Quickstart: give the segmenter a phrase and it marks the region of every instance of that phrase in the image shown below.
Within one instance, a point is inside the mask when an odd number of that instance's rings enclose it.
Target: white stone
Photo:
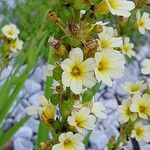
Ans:
[[[43,91],[38,91],[40,92],[36,93],[33,95],[28,99],[31,104],[34,105],[39,105],[39,102],[37,100],[39,97],[44,95]]]
[[[12,66],[8,66],[8,67],[4,69],[0,75],[0,81],[1,81],[7,78],[10,74],[13,68]]]
[[[30,128],[31,128],[34,133],[37,133],[39,125],[39,121],[32,118],[30,118],[25,124],[25,126],[29,127]]]
[[[105,131],[102,131],[95,129],[91,135],[90,140],[91,146],[92,144],[92,149],[95,150],[100,150],[104,149],[105,145],[106,146],[108,142],[107,134],[106,136]]]
[[[26,126],[24,126],[20,128],[14,136],[14,138],[19,138],[17,137],[21,138],[20,137],[22,138],[31,139],[33,135],[32,129]]]
[[[26,91],[30,94],[33,94],[41,90],[41,85],[33,80],[29,79],[25,82],[25,87]]]
[[[26,139],[22,138],[18,138],[14,140],[14,150],[33,150],[34,148],[33,143],[30,141]]]
[[[41,82],[46,80],[46,66],[40,66],[36,68],[33,74],[32,79],[35,80],[35,81],[40,83]]]
[[[118,118],[117,120],[118,116],[118,112],[114,111],[116,112],[110,113],[112,114],[108,116],[107,119],[102,120],[102,123],[105,128],[109,128],[110,126],[111,125],[115,127],[118,127],[119,125]]]
[[[102,100],[102,102],[106,108],[110,109],[115,110],[118,108],[118,104],[115,98],[107,100]]]
[[[24,99],[21,100],[21,103],[24,108],[28,107],[29,105],[30,107],[30,104],[28,100],[24,98]]]
[[[13,125],[14,121],[13,119],[9,118],[8,118],[4,124],[4,125],[3,129],[6,130],[7,130]]]
[[[24,147],[20,139],[21,138],[18,138],[13,141],[14,150],[24,150]]]
[[[117,129],[117,128],[112,125],[111,125],[107,128],[106,128],[105,132],[106,130],[106,135],[107,135],[109,139],[113,136],[115,136],[117,139],[119,137],[120,133]]]

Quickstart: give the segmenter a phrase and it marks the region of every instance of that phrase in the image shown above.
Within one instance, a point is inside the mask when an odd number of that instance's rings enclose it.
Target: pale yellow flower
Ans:
[[[118,109],[119,113],[119,121],[123,123],[127,122],[130,118],[132,121],[135,121],[137,117],[137,114],[133,112],[132,113],[130,109],[132,102],[132,100],[131,99],[127,99],[123,101],[121,105],[120,105]]]
[[[8,24],[10,25],[6,25],[2,28],[2,32],[7,38],[11,39],[15,39],[19,36],[18,35],[20,32],[15,24]]]
[[[30,106],[26,108],[26,111],[28,115],[32,116],[39,115],[42,120],[48,123],[49,122],[54,119],[55,111],[55,107],[51,102],[47,100],[45,96],[42,96],[38,98],[37,101],[38,101],[40,105],[38,106]]]
[[[143,91],[147,88],[147,84],[145,83],[143,82],[145,81],[140,81],[136,82],[124,82],[123,89],[127,92],[131,94],[141,93]]]
[[[105,113],[105,109],[104,105],[100,102],[95,102],[91,101],[82,105],[85,107],[90,108],[91,112],[92,113],[99,119],[106,119],[107,118],[107,114]]]
[[[145,34],[145,29],[150,30],[150,17],[148,13],[144,12],[142,16],[140,12],[138,9],[136,16],[137,20],[136,24],[138,29],[141,34]]]
[[[129,41],[131,40],[127,37],[125,37],[123,41],[124,41],[124,42],[121,47],[122,53],[125,54],[129,57],[135,56],[135,51],[133,50],[134,46],[134,44]]]
[[[95,78],[94,77],[94,73],[93,71],[95,67],[95,62],[94,58],[89,58],[85,60],[83,60],[83,53],[81,49],[79,48],[75,48],[70,51],[69,58],[64,60],[61,64],[61,68],[64,70],[62,76],[62,82],[65,87],[70,87],[71,90],[76,94],[78,94],[82,92],[82,88],[83,84],[84,86],[89,88],[93,87],[96,83],[97,82]]]
[[[124,75],[124,71],[125,67],[124,68],[125,62],[124,56],[120,53],[116,51],[110,50],[104,50],[100,52],[97,52],[95,55],[96,65],[97,65],[95,70],[95,74],[98,81],[101,82],[101,81],[109,86],[112,86],[112,83],[111,78],[119,78],[123,76]]]
[[[150,74],[150,59],[144,59],[142,63],[141,64],[142,68],[141,69],[142,74],[146,74],[144,75]]]
[[[59,143],[54,145],[52,148],[52,150],[85,150],[85,147],[83,143],[82,144],[83,137],[79,134],[73,134],[72,132],[68,132],[66,133],[62,133],[59,137]]]
[[[103,0],[105,1],[107,5],[109,10],[113,15],[122,16],[126,18],[130,16],[132,14],[129,12],[135,8],[135,6],[134,2],[125,0]]]
[[[17,39],[12,41],[11,40],[9,47],[10,45],[10,49],[14,54],[15,52],[16,54],[17,50],[21,50],[23,47],[23,41],[18,39]]]
[[[142,96],[138,94],[134,95],[132,100],[134,101],[132,102],[130,110],[133,112],[134,112],[138,113],[139,117],[143,118],[144,119],[148,119],[150,114],[150,95],[145,94]]]
[[[150,125],[143,126],[141,122],[137,122],[136,124],[135,122],[134,129],[132,131],[131,137],[133,138],[137,138],[135,139],[140,142],[142,141],[146,142],[150,142]]]
[[[98,46],[99,44],[98,50],[102,50],[107,49],[119,47],[121,46],[123,42],[121,37],[115,37],[114,32],[115,34],[115,30],[111,27],[104,27],[103,30],[104,31],[98,34],[99,39],[98,40]]]
[[[93,130],[95,128],[95,124],[96,120],[95,116],[89,114],[91,113],[91,112],[89,108],[83,107],[85,108],[80,109],[82,110],[77,111],[73,111],[71,112],[71,116],[68,117],[68,122],[71,126],[75,127],[78,131],[79,132],[83,132],[86,130],[84,129]]]

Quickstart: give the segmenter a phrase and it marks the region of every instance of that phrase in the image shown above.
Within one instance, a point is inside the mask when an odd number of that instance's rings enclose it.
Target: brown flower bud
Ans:
[[[96,44],[96,40],[89,40],[84,43],[84,44],[86,48],[90,50],[95,48]]]
[[[79,24],[75,23],[72,23],[72,22],[68,24],[69,31],[70,31],[72,35],[73,35],[77,34],[80,30],[80,28]]]
[[[61,47],[60,41],[59,41],[53,37],[49,37],[48,42],[53,48],[58,49]]]
[[[59,18],[55,12],[51,11],[49,11],[48,16],[49,21],[53,22],[54,24],[59,25],[61,22],[60,18]]]

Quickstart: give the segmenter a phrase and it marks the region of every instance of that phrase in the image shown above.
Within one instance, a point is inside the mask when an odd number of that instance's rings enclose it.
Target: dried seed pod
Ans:
[[[53,37],[49,37],[48,42],[53,48],[58,49],[62,46],[61,45],[60,41],[56,39]]]
[[[57,55],[62,56],[66,56],[64,55],[68,52],[67,51],[64,45],[58,40],[53,37],[51,37],[48,39],[48,43],[56,50],[55,53]]]
[[[77,34],[80,30],[80,28],[79,24],[75,23],[72,23],[72,22],[68,24],[69,31],[70,31],[72,35],[73,35]]]
[[[59,25],[61,22],[60,18],[59,18],[55,12],[51,11],[49,11],[48,16],[49,21],[53,22],[54,24]]]
[[[84,43],[84,44],[86,48],[90,50],[95,48],[96,44],[96,40],[89,40]]]

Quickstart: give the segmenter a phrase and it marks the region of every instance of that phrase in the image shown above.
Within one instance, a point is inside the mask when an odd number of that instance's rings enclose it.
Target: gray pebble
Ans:
[[[26,126],[24,126],[20,128],[14,136],[14,138],[21,138],[19,137],[24,138],[31,140],[30,139],[32,138],[33,134],[33,133],[32,129]]]
[[[40,84],[34,81],[35,80],[28,79],[25,83],[25,87],[26,91],[30,94],[33,94],[41,90],[41,88],[42,88]]]

